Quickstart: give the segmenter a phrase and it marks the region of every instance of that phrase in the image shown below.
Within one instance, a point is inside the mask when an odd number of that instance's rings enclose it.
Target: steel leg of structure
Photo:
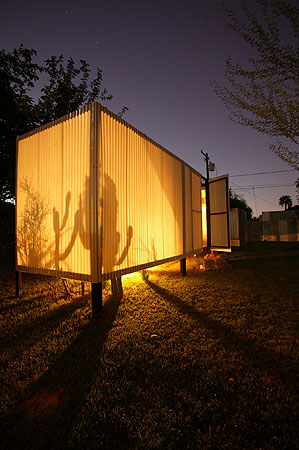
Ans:
[[[186,276],[186,258],[184,258],[180,260],[180,271],[182,276]]]
[[[95,317],[99,316],[102,310],[102,283],[92,283],[91,289],[92,305],[92,316]]]
[[[22,273],[18,271],[16,271],[16,276],[15,280],[16,282],[15,287],[16,285],[16,297],[21,297],[22,295]]]

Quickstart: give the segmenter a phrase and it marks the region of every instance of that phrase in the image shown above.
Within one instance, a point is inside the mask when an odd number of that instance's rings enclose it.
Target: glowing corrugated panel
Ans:
[[[192,171],[192,220],[193,226],[192,230],[193,240],[193,250],[201,250],[203,245],[202,242],[202,211],[201,188],[201,177]]]
[[[78,277],[88,279],[91,274],[90,207],[90,112],[86,109],[70,118],[65,118],[24,137],[18,141],[17,204],[17,266],[18,270],[40,273]]]
[[[88,280],[96,282],[191,254],[202,246],[201,231],[200,176],[182,161],[97,103],[85,108],[20,138],[18,143],[17,210],[17,270]]]
[[[191,178],[191,168],[185,165],[184,166],[185,191],[185,252],[187,253],[193,250],[193,243],[192,230],[193,226],[192,221],[192,201]]]
[[[100,137],[100,190],[99,194],[101,207],[102,241],[102,270],[103,278],[109,278],[115,272],[133,270],[152,263],[174,257],[183,253],[183,220],[182,197],[182,163],[164,151],[130,127],[118,120],[103,109],[100,115],[101,132]]]

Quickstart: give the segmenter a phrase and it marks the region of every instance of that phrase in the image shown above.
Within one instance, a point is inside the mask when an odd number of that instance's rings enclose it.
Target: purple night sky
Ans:
[[[104,85],[115,98],[104,105],[117,114],[124,104],[130,108],[123,118],[205,175],[205,165],[200,150],[208,152],[217,169],[211,176],[229,173],[232,188],[236,193],[244,195],[255,216],[263,211],[280,210],[278,200],[281,195],[289,194],[296,205],[295,181],[299,174],[269,150],[269,144],[276,140],[250,129],[233,124],[227,117],[228,112],[211,88],[210,80],[223,81],[225,70],[225,61],[228,56],[243,63],[248,59],[250,48],[225,27],[225,16],[217,0],[201,1],[122,1],[57,1],[18,0],[3,2],[0,8],[0,26],[1,48],[10,51],[22,43],[26,47],[35,49],[38,53],[37,62],[41,62],[50,56],[63,54],[65,58],[72,57],[77,63],[81,59],[86,59],[94,72],[98,66],[103,69]],[[280,171],[272,174],[237,177],[233,175]],[[226,0],[234,10],[239,10],[240,0]]]

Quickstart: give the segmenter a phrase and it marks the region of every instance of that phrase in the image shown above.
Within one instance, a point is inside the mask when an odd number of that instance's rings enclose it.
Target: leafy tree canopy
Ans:
[[[241,1],[242,13],[240,17],[223,2],[223,7],[229,21],[226,26],[251,46],[252,50],[246,67],[234,62],[229,57],[226,62],[226,78],[227,84],[223,86],[216,82],[212,83],[213,88],[230,112],[229,118],[236,124],[251,127],[264,134],[278,138],[276,145],[271,145],[270,148],[282,159],[292,166],[298,169],[299,165],[298,139],[299,135],[299,50],[298,46],[299,34],[299,15],[298,10],[293,4],[283,0],[256,0],[256,4],[250,2],[250,8],[245,1]]]
[[[98,99],[102,101],[111,100],[112,96],[102,86],[103,77],[102,70],[98,68],[95,79],[90,79],[90,66],[84,59],[77,65],[71,57],[65,62],[63,56],[52,56],[41,65],[33,62],[38,53],[33,49],[26,49],[21,45],[18,49],[14,49],[11,53],[5,51],[4,49],[0,50],[0,93],[1,97],[0,108],[0,202],[13,199],[15,194],[15,149],[16,137],[44,124],[56,119]],[[41,94],[36,103],[30,95],[31,90],[35,87],[41,76],[47,80],[41,88]],[[122,116],[128,108],[124,107],[118,115]]]
[[[247,212],[247,220],[251,220],[252,218],[252,208],[248,206],[248,205],[244,197],[240,195],[238,195],[230,188],[229,187],[229,192],[230,208],[239,208]]]

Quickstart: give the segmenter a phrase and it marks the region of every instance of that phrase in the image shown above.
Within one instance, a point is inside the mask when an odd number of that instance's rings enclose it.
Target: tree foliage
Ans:
[[[238,195],[230,188],[229,187],[229,192],[230,208],[239,208],[247,212],[247,220],[251,220],[252,218],[252,208],[248,206],[248,205],[244,197],[240,195]]]
[[[285,211],[287,209],[290,209],[292,206],[292,200],[290,196],[291,195],[284,195],[279,198],[279,205],[285,207]]]
[[[95,100],[111,100],[112,96],[102,86],[103,77],[102,70],[98,68],[95,78],[91,79],[90,65],[82,59],[78,66],[71,57],[65,62],[63,56],[52,56],[41,65],[33,62],[38,53],[33,49],[26,49],[21,45],[18,49],[14,49],[11,53],[5,51],[4,49],[0,50],[0,93],[1,97],[0,108],[0,202],[13,199],[15,192],[15,153],[16,137],[73,111]],[[41,79],[46,81],[42,87],[39,99],[35,102],[30,94],[32,90]],[[128,108],[124,107],[118,115],[122,116]]]
[[[37,53],[33,50],[21,48],[15,50],[10,54],[5,52],[4,50],[0,51],[0,91],[1,95],[0,110],[0,201],[8,200],[13,197],[14,191],[15,155],[15,144],[16,136],[24,133],[35,126],[35,122],[33,114],[33,100],[29,97],[28,93],[38,79],[38,74],[40,70],[39,66],[32,61],[33,56]]]
[[[251,46],[252,51],[248,60],[248,65],[244,67],[228,58],[226,62],[226,78],[227,84],[223,86],[216,82],[212,83],[213,88],[230,112],[229,118],[236,124],[251,127],[264,134],[278,138],[276,145],[271,145],[270,148],[282,159],[298,170],[299,166],[298,139],[299,135],[299,50],[298,46],[299,32],[299,16],[298,9],[290,3],[283,0],[256,0],[258,7],[258,13],[248,6],[246,2],[241,0],[242,12],[241,18],[224,3],[223,7],[229,20],[227,27]]]
[[[64,57],[61,55],[58,57],[53,56],[45,61],[45,65],[41,70],[49,76],[49,82],[41,89],[42,94],[38,101],[36,109],[38,119],[40,123],[47,123],[53,120],[77,109],[97,99],[104,100],[111,100],[113,95],[109,95],[106,89],[102,89],[102,70],[98,68],[96,78],[90,82],[90,70],[89,65],[85,60],[80,60],[80,66],[76,67],[74,60],[70,57],[64,65]]]

